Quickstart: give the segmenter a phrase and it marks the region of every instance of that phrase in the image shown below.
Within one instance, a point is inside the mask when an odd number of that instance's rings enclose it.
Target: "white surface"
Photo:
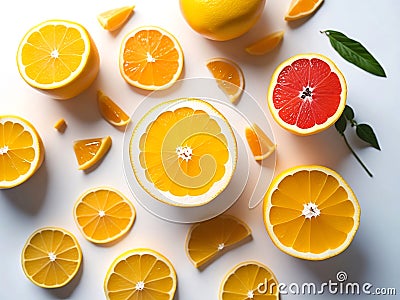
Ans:
[[[399,242],[399,204],[398,193],[400,163],[398,156],[400,129],[398,122],[399,102],[398,97],[400,38],[398,33],[400,2],[396,0],[377,1],[345,0],[326,1],[316,14],[303,22],[288,24],[282,19],[291,0],[268,0],[262,18],[248,34],[235,40],[221,43],[209,41],[195,34],[187,25],[180,14],[178,1],[136,0],[135,14],[121,31],[111,35],[97,24],[96,15],[106,9],[132,3],[126,0],[42,1],[8,1],[3,7],[0,23],[2,29],[1,70],[1,114],[17,114],[30,120],[40,132],[46,148],[46,160],[36,175],[20,187],[0,192],[0,299],[104,299],[103,282],[106,270],[116,256],[128,249],[136,247],[149,247],[160,251],[170,259],[176,268],[179,282],[176,299],[185,300],[216,299],[220,282],[226,272],[239,262],[246,260],[258,260],[271,268],[280,282],[288,284],[310,282],[317,284],[334,280],[338,271],[345,271],[348,275],[348,282],[370,282],[375,287],[395,287],[400,294]],[[96,108],[96,91],[100,88],[118,102],[127,112],[132,113],[146,93],[128,86],[119,75],[117,60],[121,38],[132,28],[147,24],[159,25],[170,31],[179,39],[185,53],[184,78],[210,76],[204,64],[209,57],[221,56],[233,59],[242,67],[246,80],[246,90],[255,97],[266,111],[265,98],[270,76],[277,64],[292,55],[303,52],[319,52],[332,58],[343,72],[348,82],[348,103],[355,109],[357,121],[370,123],[377,133],[382,151],[366,147],[347,133],[357,152],[374,174],[370,179],[349,152],[334,128],[311,137],[298,137],[284,131],[271,121],[278,147],[277,171],[299,164],[323,164],[340,172],[352,187],[360,202],[362,210],[360,227],[353,242],[345,252],[334,258],[320,262],[309,262],[293,258],[283,253],[272,244],[263,226],[261,206],[248,211],[246,199],[240,198],[229,211],[249,224],[253,232],[253,240],[225,254],[202,271],[196,270],[185,256],[184,243],[189,225],[170,223],[155,217],[140,206],[132,196],[124,178],[122,163],[122,147],[123,133],[111,126],[102,119]],[[91,88],[75,99],[63,102],[53,100],[31,89],[19,76],[15,62],[15,54],[20,39],[30,27],[44,20],[54,18],[70,19],[83,24],[89,31],[98,46],[101,58],[101,68],[98,78]],[[56,290],[45,290],[35,286],[24,276],[20,264],[20,253],[27,237],[37,228],[51,225],[64,227],[76,235],[82,247],[84,260],[80,274],[69,286]],[[137,219],[132,229],[122,241],[109,247],[99,247],[85,240],[72,219],[72,208],[78,196],[87,189],[99,185],[111,185],[131,198],[137,210]],[[382,64],[388,77],[380,78],[369,74],[344,61],[331,47],[327,38],[318,32],[325,29],[336,29],[362,42]],[[113,146],[99,167],[89,174],[78,171],[72,148],[72,140],[103,135],[112,135]],[[276,51],[264,57],[250,57],[243,50],[244,46],[265,34],[280,29],[285,30],[284,41]],[[283,295],[281,299],[322,299],[365,298],[362,296],[330,295],[325,292],[324,296],[301,296]],[[53,129],[54,121],[63,116],[69,125],[63,135]]]

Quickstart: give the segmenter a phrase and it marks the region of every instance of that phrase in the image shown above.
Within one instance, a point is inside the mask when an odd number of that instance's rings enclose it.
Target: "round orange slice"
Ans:
[[[300,19],[308,16],[314,13],[320,6],[323,2],[323,0],[292,0],[289,8],[284,18],[287,21],[292,21]]]
[[[299,258],[311,260],[322,260],[336,255],[344,251],[352,241],[359,225],[360,217],[360,209],[357,199],[350,187],[340,175],[331,169],[321,166],[310,165],[294,167],[283,172],[274,179],[265,196],[263,212],[265,226],[272,240],[277,247],[286,253]]]
[[[274,49],[280,44],[282,40],[284,35],[284,31],[279,31],[272,33],[256,41],[245,48],[246,52],[252,55],[262,55],[266,54],[270,52]]]
[[[113,100],[101,91],[99,89],[97,96],[97,101],[100,112],[104,119],[111,124],[117,127],[121,127],[125,126],[129,123],[130,119],[130,118]]]
[[[260,161],[270,156],[275,150],[276,146],[268,136],[257,124],[253,123],[251,127],[245,127],[245,134],[247,142],[250,148],[256,161]]]
[[[90,168],[99,163],[111,147],[112,141],[110,136],[105,136],[107,137],[84,139],[75,141],[73,145],[74,152],[79,166],[78,169],[81,170],[86,170]]]
[[[120,7],[109,10],[108,10],[97,15],[97,19],[102,27],[107,30],[110,31],[114,31],[120,28],[127,22],[133,11],[135,7],[134,5],[132,6],[128,6]]]

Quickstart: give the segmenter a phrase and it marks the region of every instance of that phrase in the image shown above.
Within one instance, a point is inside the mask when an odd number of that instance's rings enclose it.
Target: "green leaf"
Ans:
[[[347,120],[352,121],[354,119],[355,115],[353,110],[350,106],[346,105],[344,109],[343,113]]]
[[[347,124],[346,117],[345,119],[343,112],[342,114],[339,118],[335,123],[335,127],[337,131],[341,134],[343,134],[346,128]]]
[[[359,138],[366,142],[370,145],[378,150],[381,150],[377,139],[372,127],[366,124],[357,124],[356,129],[356,133]]]
[[[345,35],[337,31],[331,30],[326,30],[321,32],[327,35],[333,48],[346,60],[353,64],[370,73],[382,77],[386,77],[385,72],[382,67],[379,63],[365,47],[359,42],[349,38]]]

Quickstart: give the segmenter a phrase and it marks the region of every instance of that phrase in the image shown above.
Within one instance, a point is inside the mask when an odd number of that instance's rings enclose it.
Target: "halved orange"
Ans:
[[[82,259],[82,252],[79,244],[75,236],[63,228],[51,227],[45,227],[37,230],[29,237],[22,251],[21,260],[23,270],[28,279],[32,281],[35,285],[45,288],[56,288],[64,286],[70,282],[78,272]]]
[[[170,300],[174,299],[177,283],[177,279],[175,270],[171,262],[163,255],[155,250],[142,248],[129,250],[122,254],[114,260],[107,272],[104,283],[104,288],[106,299],[113,300],[143,300],[147,299],[162,300]]]
[[[0,116],[0,189],[12,188],[21,184],[30,178],[39,168],[43,162],[45,151],[42,141],[38,133],[32,124],[23,118],[16,116],[7,115],[5,116]]]
[[[134,207],[130,201],[120,192],[114,188],[106,187],[96,187],[88,190],[79,197],[74,207],[73,213],[75,221],[85,238],[94,243],[102,244],[111,242],[121,237],[130,230],[134,222],[136,215]]]
[[[173,85],[180,76],[183,68],[184,58],[181,47],[177,39],[170,33],[164,29],[154,26],[143,26],[130,31],[124,38],[121,45],[119,60],[119,67],[122,77],[131,85],[143,89],[148,90],[165,89]]]
[[[240,98],[243,92],[245,84],[244,76],[242,71],[238,64],[237,64],[231,60],[224,58],[212,58],[207,61],[206,64],[207,67],[213,76],[216,80],[219,87],[229,98],[232,103],[236,103]]]
[[[276,246],[287,254],[303,259],[314,260],[322,260],[336,255],[344,251],[352,241],[359,225],[360,217],[360,208],[356,197],[350,187],[340,175],[331,169],[321,166],[311,165],[291,168],[283,172],[274,179],[265,196],[263,210],[264,222],[269,235]]]
[[[245,50],[248,53],[252,55],[262,55],[266,54],[270,52],[274,49],[280,44],[282,40],[284,35],[284,31],[278,31],[270,34],[254,42],[246,47]]]
[[[114,31],[122,27],[127,21],[131,15],[135,7],[133,4],[132,6],[128,6],[120,7],[109,10],[108,10],[97,15],[97,19],[102,27],[107,30],[110,31]]]
[[[260,161],[270,156],[275,150],[276,146],[268,136],[257,124],[253,123],[251,127],[245,127],[245,133],[246,139],[252,153],[256,161]]]
[[[292,57],[286,60],[278,66],[272,76],[269,87],[267,99],[269,109],[275,121],[283,128],[293,133],[300,135],[308,135],[316,133],[326,129],[335,123],[342,113],[346,104],[347,92],[346,80],[341,72],[333,62],[328,58],[320,54],[314,53],[308,54],[300,54]]]
[[[73,147],[76,158],[79,166],[78,167],[79,170],[86,170],[92,167],[96,164],[103,158],[110,148],[112,143],[112,140],[110,136],[105,136],[107,137],[94,138],[78,140],[73,143]]]
[[[190,260],[196,268],[198,268],[208,263],[233,247],[244,241],[251,236],[251,230],[246,223],[231,215],[221,215],[210,220],[205,221],[192,225],[189,230],[187,235],[185,249]]]
[[[130,118],[114,101],[100,90],[99,90],[97,94],[97,101],[100,112],[104,119],[111,124],[115,126],[120,127],[126,126],[129,122]]]
[[[288,10],[284,18],[287,21],[291,21],[300,19],[310,15],[316,11],[319,7],[322,4],[323,0],[292,0],[292,1]]]
[[[74,22],[63,20],[50,20],[39,24],[30,29],[23,38],[20,43],[17,54],[17,63],[19,72],[22,77],[29,85],[50,96],[57,99],[69,99],[79,94],[89,87],[96,77],[99,70],[99,54],[95,44],[90,36],[89,32],[81,25]]]

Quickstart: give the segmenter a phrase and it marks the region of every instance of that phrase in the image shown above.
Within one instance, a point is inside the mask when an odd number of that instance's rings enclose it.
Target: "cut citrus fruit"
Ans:
[[[97,14],[97,19],[102,27],[107,30],[110,31],[114,31],[122,27],[127,21],[131,15],[135,7],[134,5],[132,6],[126,6],[113,9],[103,12],[98,15]]]
[[[310,15],[316,11],[321,4],[322,4],[323,0],[292,0],[292,1],[288,10],[284,18],[287,21],[291,21],[300,19]]]
[[[311,260],[322,260],[339,254],[349,246],[359,226],[360,208],[357,199],[350,187],[340,175],[333,170],[320,166],[310,165],[312,166],[299,166],[286,170],[276,177],[270,186],[265,197],[263,213],[265,226],[272,240],[277,247],[288,254],[299,258]]]
[[[57,120],[53,127],[58,131],[62,133],[65,132],[67,125],[65,120],[63,119],[65,118],[61,118]]]
[[[123,78],[131,85],[142,89],[148,90],[165,89],[173,85],[180,76],[183,68],[184,60],[182,49],[177,39],[170,33],[160,27],[152,26],[144,26],[135,29],[126,35],[121,44],[119,63],[120,72]]]
[[[37,25],[28,31],[20,43],[17,54],[17,63],[19,71],[22,77],[29,85],[54,98],[59,99],[69,99],[79,94],[89,87],[96,77],[99,70],[99,54],[95,44],[86,29],[81,25],[70,21],[60,20],[49,20]]]
[[[270,52],[277,47],[282,40],[284,35],[284,31],[278,31],[273,33],[272,33],[262,38],[251,44],[245,48],[246,52],[252,55],[263,55]]]
[[[110,300],[142,300],[146,299],[163,300],[172,300],[175,294],[177,283],[176,273],[174,268],[170,261],[163,255],[151,249],[134,249],[128,251],[117,257],[111,265],[105,278],[104,287],[106,298]]]
[[[208,263],[229,249],[251,236],[251,230],[245,223],[233,216],[229,215],[221,215],[210,220],[197,223],[191,226],[187,235],[186,242],[186,252],[190,260],[196,268],[198,268]]]
[[[95,138],[79,140],[75,141],[73,145],[74,152],[79,166],[78,169],[81,170],[86,170],[90,168],[96,164],[101,160],[111,147],[112,141],[110,136],[99,138]]]
[[[64,286],[72,280],[77,273],[81,264],[82,258],[82,254],[80,246],[75,236],[66,230],[61,228],[51,227],[46,227],[37,230],[29,237],[22,251],[21,260],[23,270],[26,276],[36,285],[45,288],[56,288]]]
[[[251,127],[245,127],[245,134],[247,142],[254,156],[255,160],[260,161],[270,156],[275,150],[276,146],[267,135],[257,124],[253,123]]]
[[[167,204],[179,206],[196,206],[203,205],[209,202],[222,192],[229,183],[235,170],[237,159],[237,148],[236,139],[231,127],[223,115],[210,104],[204,100],[184,98],[163,103],[162,110],[157,106],[148,112],[138,124],[133,133],[130,152],[133,170],[136,177],[142,188],[155,198]],[[138,145],[139,149],[133,148]]]
[[[261,263],[256,261],[246,261],[236,265],[227,273],[221,283],[219,291],[219,300],[244,300],[248,299],[271,300],[279,300],[279,293],[278,282],[274,274],[268,267]]]
[[[106,121],[115,126],[120,127],[126,126],[129,122],[130,118],[115,102],[101,91],[98,91],[97,98],[98,106],[101,114]]]
[[[21,117],[15,116],[8,115],[4,116],[0,116],[0,189],[11,188],[20,185],[31,177],[39,168],[43,162],[45,150],[41,139],[38,133],[31,123]]]
[[[272,76],[267,96],[268,106],[273,117],[278,124],[285,129],[293,133],[300,135],[310,135],[321,131],[333,125],[343,112],[346,103],[347,91],[346,81],[343,75],[333,62],[328,58],[320,54],[311,53],[313,54],[299,54],[288,59],[279,65]]]
[[[232,103],[236,103],[239,99],[243,91],[245,83],[243,73],[240,67],[234,62],[225,58],[212,58],[205,63],[207,67],[213,76],[216,80],[218,85],[221,89],[229,98]]]
[[[115,189],[108,187],[100,187],[91,189],[81,195],[75,204],[73,213],[75,221],[85,238],[94,243],[102,244],[111,242],[121,237],[130,230],[134,222],[136,215],[135,210],[132,204],[122,193]]]

